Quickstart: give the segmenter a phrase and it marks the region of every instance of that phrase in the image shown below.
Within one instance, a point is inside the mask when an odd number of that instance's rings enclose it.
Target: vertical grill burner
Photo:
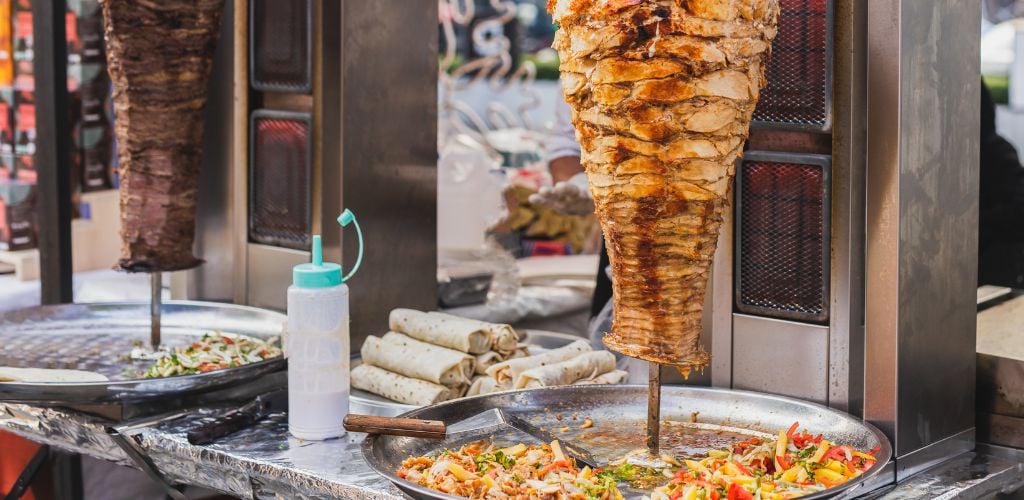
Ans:
[[[253,114],[250,167],[250,206],[249,235],[253,242],[303,250],[308,250],[312,228],[310,189],[311,176],[310,114],[258,111]]]
[[[830,101],[832,9],[827,0],[780,0],[779,32],[774,42],[771,60],[767,68],[768,84],[763,90],[753,118],[755,122],[788,128],[816,130],[829,130],[831,123],[831,105]]]
[[[830,182],[828,160],[824,157],[788,155],[748,153],[748,160],[741,166],[738,178],[737,213],[737,284],[736,307],[741,312],[774,317],[820,322],[828,319],[829,200],[828,187]]]
[[[312,22],[313,8],[311,0],[255,0],[250,11],[251,40],[251,84],[254,89],[262,91],[277,91],[309,93],[312,89]]]

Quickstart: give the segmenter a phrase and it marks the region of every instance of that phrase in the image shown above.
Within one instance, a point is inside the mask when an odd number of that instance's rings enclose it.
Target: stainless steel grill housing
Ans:
[[[737,174],[736,220],[735,305],[738,311],[749,314],[812,322],[828,321],[829,306],[830,210],[830,161],[829,156],[764,152],[747,152]]]

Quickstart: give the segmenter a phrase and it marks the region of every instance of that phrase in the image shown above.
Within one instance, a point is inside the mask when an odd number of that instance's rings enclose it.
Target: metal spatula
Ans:
[[[480,431],[491,428],[497,429],[504,426],[511,427],[547,443],[558,440],[564,453],[574,459],[578,463],[594,468],[598,466],[597,462],[587,450],[566,442],[550,433],[536,427],[517,416],[500,409],[491,409],[454,423],[449,427],[443,421],[350,414],[344,418],[344,427],[351,432],[357,432],[403,436],[432,439],[441,439],[454,438],[461,434]]]

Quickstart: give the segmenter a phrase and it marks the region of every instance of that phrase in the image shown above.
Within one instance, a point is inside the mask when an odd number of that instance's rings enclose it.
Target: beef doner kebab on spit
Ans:
[[[112,82],[118,144],[122,248],[118,266],[125,271],[157,273],[193,268],[202,262],[193,255],[195,219],[202,142],[203,112],[207,96],[207,87],[224,4],[224,0],[101,0],[105,26],[108,67]]]
[[[188,269],[203,263],[193,253],[195,223],[202,144],[203,114],[214,52],[225,0],[101,0],[104,19],[108,68],[112,80],[116,135],[118,142],[122,249],[117,267],[128,272],[151,272],[151,343],[154,350],[160,346],[161,272]]]
[[[765,69],[777,29],[779,10],[777,0],[549,0],[548,8],[558,26],[553,46],[559,52],[563,91],[570,106],[597,215],[605,237],[612,270],[614,315],[612,328],[603,339],[610,349],[652,362],[647,425],[647,449],[657,452],[660,422],[660,364],[676,365],[684,374],[708,364],[711,356],[700,347],[704,294],[737,161],[741,158],[751,118],[765,80]]]

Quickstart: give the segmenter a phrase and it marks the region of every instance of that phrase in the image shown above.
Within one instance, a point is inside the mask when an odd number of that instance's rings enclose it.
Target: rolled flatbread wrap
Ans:
[[[66,369],[14,368],[16,367],[0,367],[0,382],[48,383],[102,382],[108,381],[108,377],[96,372]]]
[[[467,397],[497,392],[510,389],[511,387],[499,385],[496,380],[489,376],[479,376],[473,379],[473,383],[470,387],[466,395]]]
[[[518,335],[510,325],[486,323],[481,322],[492,332],[492,343],[491,348],[492,350],[508,354],[514,352],[518,347],[519,343]]]
[[[477,359],[462,352],[420,341],[396,332],[389,332],[381,338],[371,336],[366,339],[361,350],[362,362],[382,368],[401,375],[453,387],[470,383]]]
[[[486,373],[495,379],[499,384],[504,383],[510,384],[523,372],[530,369],[568,360],[582,353],[592,351],[589,341],[580,339],[560,348],[533,356],[510,359],[494,365],[487,369]]]
[[[505,358],[500,353],[493,351],[490,351],[476,356],[475,373],[479,375],[484,375],[489,367],[502,361]]]
[[[615,356],[607,351],[598,351],[585,353],[565,361],[538,367],[523,372],[514,380],[514,387],[518,389],[569,385],[582,379],[591,379],[608,372],[615,370]]]
[[[629,373],[623,370],[614,370],[609,372],[601,374],[595,377],[588,379],[582,379],[575,382],[574,385],[607,385],[620,384],[626,381],[629,375]]]
[[[428,405],[448,400],[453,398],[452,390],[442,385],[407,377],[370,365],[363,364],[351,370],[351,384],[353,388],[369,392],[400,403],[415,405]]]
[[[489,327],[490,324],[478,321],[440,313],[426,313],[409,309],[395,309],[390,314],[389,325],[392,330],[402,333],[419,340],[475,355],[484,353],[491,350],[494,335]]]

